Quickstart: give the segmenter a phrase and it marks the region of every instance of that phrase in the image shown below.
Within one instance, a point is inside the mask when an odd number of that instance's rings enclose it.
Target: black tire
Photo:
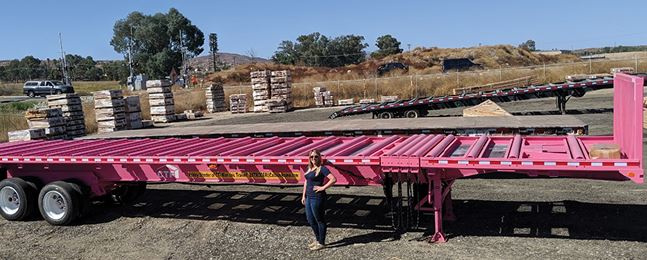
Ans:
[[[35,98],[36,95],[35,94],[33,91],[28,91],[27,95],[31,98]]]
[[[58,95],[62,94],[62,91],[61,90],[58,90],[54,93]]]
[[[78,185],[61,181],[57,181],[48,184],[44,187],[41,190],[38,197],[38,207],[43,218],[51,225],[68,225],[78,218],[82,202],[81,195],[78,191],[79,191]]]
[[[406,118],[418,118],[420,116],[420,112],[417,110],[409,110],[407,111],[406,111],[404,115],[405,115]]]
[[[393,118],[393,113],[389,112],[381,112],[378,116],[378,118],[383,119],[389,119]]]
[[[124,184],[114,190],[110,194],[110,199],[113,203],[122,204],[131,204],[144,194],[146,190],[146,182],[138,182],[130,184]]]
[[[37,190],[34,184],[30,183],[18,178],[11,178],[0,181],[0,200],[3,200],[0,204],[0,215],[7,220],[14,221],[23,220],[31,215],[35,211],[37,200]]]

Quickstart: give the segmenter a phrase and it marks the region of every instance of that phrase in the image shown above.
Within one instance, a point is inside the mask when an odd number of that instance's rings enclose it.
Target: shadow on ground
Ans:
[[[457,221],[445,224],[445,231],[450,237],[463,236],[493,236],[588,239],[622,240],[647,242],[647,205],[608,204],[571,201],[538,202],[514,201],[454,200],[454,207]],[[81,224],[104,223],[122,217],[136,218],[141,217],[189,219],[200,220],[224,220],[238,222],[283,225],[307,225],[300,199],[300,193],[288,192],[261,192],[149,189],[146,193],[136,204],[129,206],[94,204],[91,213],[83,219]],[[330,246],[340,246],[357,243],[364,243],[397,237],[392,230],[385,199],[378,196],[350,195],[336,195],[329,195],[326,217],[330,227],[366,229],[374,230],[373,233],[349,238],[335,242]],[[433,233],[433,217],[429,215],[422,215],[420,226],[426,228],[426,234]]]

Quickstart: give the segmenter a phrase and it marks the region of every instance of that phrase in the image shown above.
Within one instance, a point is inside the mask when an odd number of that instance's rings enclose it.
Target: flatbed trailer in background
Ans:
[[[465,136],[422,134],[403,136],[306,137],[157,139],[140,139],[49,141],[30,141],[0,144],[0,167],[5,170],[7,178],[0,182],[0,215],[9,220],[24,220],[32,211],[39,210],[47,222],[56,225],[70,224],[83,213],[87,200],[108,195],[126,201],[142,192],[147,182],[166,182],[224,184],[230,183],[280,185],[302,184],[307,167],[308,152],[314,148],[322,151],[326,165],[337,179],[337,185],[350,186],[378,185],[385,187],[388,205],[399,208],[393,218],[394,226],[405,229],[411,225],[413,210],[433,212],[435,230],[429,241],[444,242],[445,238],[442,228],[443,217],[452,218],[451,187],[455,179],[494,172],[506,172],[526,174],[530,176],[543,176],[643,182],[642,153],[642,122],[643,78],[618,73],[615,79],[614,108],[614,136],[479,136],[473,137]],[[589,155],[592,146],[597,144],[617,145],[622,153],[619,159],[596,159]],[[397,187],[398,194],[394,199],[392,187]],[[406,195],[402,195],[402,185],[406,185]]]
[[[567,82],[553,83],[537,86],[526,86],[517,88],[503,89],[486,92],[464,94],[445,96],[437,96],[416,98],[408,100],[400,100],[375,104],[367,104],[347,107],[335,112],[328,117],[332,119],[345,116],[372,113],[373,118],[387,119],[399,117],[414,118],[427,115],[429,110],[435,110],[459,107],[465,107],[477,105],[486,100],[491,100],[498,103],[540,98],[557,97],[556,102],[557,109],[563,114],[566,110],[566,102],[572,97],[582,97],[588,91],[613,87],[613,77],[601,77],[603,78],[590,79],[574,82]]]

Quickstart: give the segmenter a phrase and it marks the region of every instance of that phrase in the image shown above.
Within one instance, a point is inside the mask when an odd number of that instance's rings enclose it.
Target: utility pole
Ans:
[[[131,34],[130,35],[128,43],[128,54],[129,72],[130,78],[131,80],[134,75],[132,64],[132,50],[133,32],[133,28],[131,25],[130,30]]]
[[[67,71],[67,66],[66,62],[65,53],[63,49],[62,38],[62,33],[59,33],[59,40],[62,58],[61,57],[61,62],[63,77],[63,82],[66,84],[71,86],[72,84],[71,80],[69,78]]]
[[[182,58],[182,64],[183,64],[182,68],[182,72],[183,84],[185,88],[187,85],[188,76],[187,73],[188,71],[186,61],[185,52],[185,48],[183,44],[182,34],[183,35],[182,30],[181,29],[179,32],[179,35],[180,47]]]

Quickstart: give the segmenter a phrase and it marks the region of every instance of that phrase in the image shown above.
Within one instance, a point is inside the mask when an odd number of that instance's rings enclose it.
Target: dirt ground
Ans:
[[[422,215],[421,228],[398,237],[392,232],[381,187],[335,187],[330,190],[327,218],[329,225],[328,238],[329,248],[316,252],[307,251],[306,246],[313,238],[299,201],[300,187],[283,188],[260,186],[209,186],[170,184],[150,185],[146,194],[134,205],[124,206],[95,203],[89,214],[72,227],[53,227],[39,219],[22,222],[0,221],[0,259],[76,258],[101,259],[283,259],[310,258],[339,259],[420,259],[438,258],[449,259],[591,258],[596,259],[621,258],[644,259],[647,254],[647,186],[633,183],[549,178],[523,179],[498,176],[502,178],[465,179],[457,181],[453,190],[454,206],[458,221],[444,224],[449,241],[443,244],[428,244],[424,238],[432,232],[432,216]],[[325,120],[331,109],[315,110],[280,115],[279,119],[264,115],[246,115],[242,117],[221,118],[217,123],[260,123],[269,120]],[[567,109],[611,108],[610,92],[601,91],[569,102]],[[576,114],[590,125],[591,134],[611,134],[611,113]],[[545,111],[554,109],[553,100],[536,100],[503,104],[504,108],[513,111]],[[210,119],[193,123],[208,123]]]

